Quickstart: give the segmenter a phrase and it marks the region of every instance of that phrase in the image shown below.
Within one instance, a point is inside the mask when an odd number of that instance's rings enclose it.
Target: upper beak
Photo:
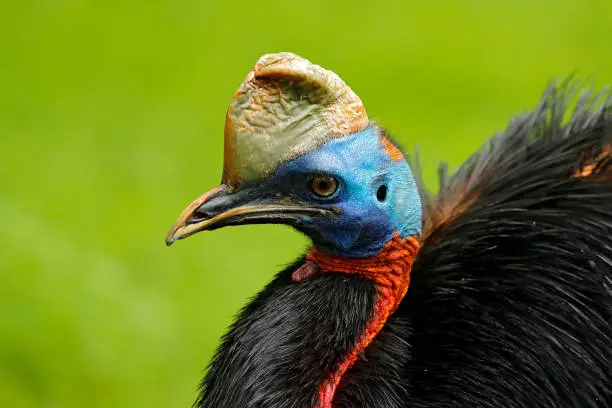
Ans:
[[[200,231],[209,230],[231,225],[274,223],[299,226],[305,216],[329,217],[338,214],[338,209],[307,206],[295,200],[289,200],[276,197],[272,198],[261,193],[255,188],[246,188],[232,193],[226,185],[222,185],[204,194],[187,206],[169,232],[166,238],[166,245],[170,245],[176,240],[185,238]]]

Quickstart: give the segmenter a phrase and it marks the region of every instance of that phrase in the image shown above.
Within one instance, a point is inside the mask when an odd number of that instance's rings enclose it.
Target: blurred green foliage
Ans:
[[[223,332],[241,306],[306,246],[306,240],[285,227],[254,226],[204,233],[168,249],[163,244],[164,235],[186,203],[218,183],[222,164],[222,137],[225,109],[231,96],[261,53],[293,51],[339,73],[364,100],[369,112],[410,149],[420,146],[429,181],[434,183],[434,164],[443,157],[455,167],[514,114],[534,106],[548,80],[576,73],[593,77],[596,84],[612,82],[612,4],[609,0],[419,1],[246,1],[42,0],[6,2],[0,7],[0,395],[1,407],[188,407],[195,398],[197,384]]]

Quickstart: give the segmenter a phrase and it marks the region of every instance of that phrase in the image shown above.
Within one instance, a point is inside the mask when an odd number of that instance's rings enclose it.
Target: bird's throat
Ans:
[[[397,233],[376,256],[365,258],[348,258],[330,254],[320,251],[314,246],[306,256],[306,263],[293,273],[293,280],[297,281],[305,279],[318,273],[339,273],[356,274],[376,282],[377,294],[372,314],[366,326],[354,345],[337,364],[333,372],[326,373],[325,378],[318,388],[316,408],[331,408],[335,392],[343,376],[352,366],[359,356],[378,334],[391,314],[395,311],[406,293],[410,282],[410,274],[413,261],[419,249],[419,240],[415,237],[403,238]]]

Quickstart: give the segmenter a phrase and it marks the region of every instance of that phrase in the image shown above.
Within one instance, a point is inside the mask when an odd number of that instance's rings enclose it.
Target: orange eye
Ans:
[[[333,177],[325,175],[317,176],[312,180],[311,184],[311,188],[314,194],[320,197],[324,198],[329,197],[335,193],[338,187],[338,183]]]

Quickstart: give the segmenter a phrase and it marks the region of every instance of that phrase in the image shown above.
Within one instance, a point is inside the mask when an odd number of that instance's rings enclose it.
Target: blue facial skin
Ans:
[[[392,160],[380,142],[380,130],[372,126],[348,137],[334,140],[280,167],[269,181],[277,186],[284,186],[285,193],[307,205],[322,207],[334,207],[341,210],[341,214],[331,218],[320,218],[304,216],[299,229],[312,237],[315,245],[322,250],[342,256],[362,258],[378,254],[383,246],[398,232],[404,238],[421,233],[422,214],[420,197],[411,170],[404,159]],[[340,183],[337,191],[331,197],[321,198],[311,191],[311,180],[318,175],[331,175]],[[382,201],[377,198],[377,191],[383,184],[387,187],[386,197]]]

